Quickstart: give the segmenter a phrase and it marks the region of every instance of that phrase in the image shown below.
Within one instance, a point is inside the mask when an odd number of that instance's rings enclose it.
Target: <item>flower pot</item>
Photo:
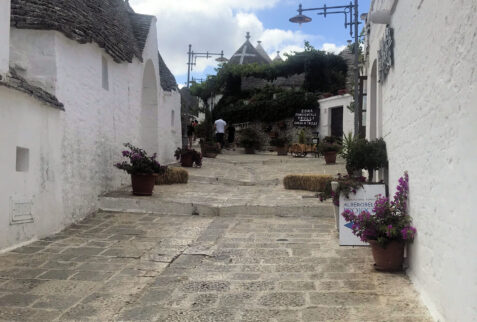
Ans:
[[[255,149],[253,148],[249,148],[245,147],[245,153],[248,154],[255,154]]]
[[[375,261],[375,269],[385,271],[397,271],[402,270],[402,265],[404,257],[404,242],[394,241],[387,243],[384,247],[380,245],[374,240],[369,240],[372,250],[373,257]]]
[[[286,145],[282,147],[276,147],[277,155],[282,156],[286,156],[288,152],[288,146]]]
[[[337,153],[336,151],[331,151],[327,152],[323,152],[326,163],[327,164],[334,164],[336,163],[336,159]]]
[[[189,153],[188,153],[181,155],[181,166],[184,167],[192,167],[193,165],[193,155]]]
[[[157,174],[131,174],[131,178],[133,193],[135,195],[146,196],[151,196],[154,188],[155,180]]]

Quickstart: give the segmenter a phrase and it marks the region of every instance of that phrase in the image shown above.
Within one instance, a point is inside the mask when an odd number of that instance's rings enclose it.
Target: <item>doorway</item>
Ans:
[[[341,138],[343,135],[343,106],[339,106],[341,107],[337,107],[331,108],[331,136],[337,137]]]

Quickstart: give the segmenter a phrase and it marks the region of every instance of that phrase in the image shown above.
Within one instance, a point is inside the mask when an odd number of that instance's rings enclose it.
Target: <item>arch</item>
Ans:
[[[158,152],[159,147],[158,134],[158,96],[157,81],[154,64],[151,60],[148,60],[145,65],[143,78],[142,91],[141,105],[140,128],[140,140],[142,148],[146,150],[147,153],[151,155]]]
[[[369,89],[370,91],[369,96],[370,94],[369,114],[368,112],[369,118],[369,139],[371,140],[376,139],[377,135],[377,127],[376,129],[377,123],[377,82],[378,84],[377,75],[377,62],[378,61],[374,60],[371,71],[370,84]]]

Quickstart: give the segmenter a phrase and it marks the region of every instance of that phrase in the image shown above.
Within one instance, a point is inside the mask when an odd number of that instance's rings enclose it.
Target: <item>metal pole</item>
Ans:
[[[359,102],[359,59],[358,28],[358,0],[354,0],[354,22],[355,32],[354,39],[355,37],[354,60],[354,69],[355,67],[354,76],[354,121],[355,129],[354,127],[355,136],[359,136],[361,124],[360,123],[360,114],[362,113],[361,109],[361,105]]]
[[[185,87],[189,88],[190,86],[190,80],[191,64],[191,46],[193,45],[189,44],[188,59],[188,67],[187,82],[187,86]]]

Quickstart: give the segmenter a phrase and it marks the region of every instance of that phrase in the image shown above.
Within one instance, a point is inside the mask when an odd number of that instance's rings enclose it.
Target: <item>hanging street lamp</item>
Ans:
[[[302,13],[306,11],[319,11],[317,14],[325,17],[330,14],[344,14],[345,20],[344,26],[350,29],[350,36],[354,38],[354,130],[355,136],[359,136],[362,122],[362,105],[359,101],[359,61],[358,26],[360,23],[358,20],[358,0],[354,0],[354,5],[351,1],[349,5],[335,6],[329,6],[323,5],[323,7],[315,8],[303,8],[301,3],[299,6],[297,15],[289,19],[290,22],[300,24],[311,22],[312,18],[308,17]]]
[[[187,84],[186,83],[187,88],[189,88],[191,83],[190,78],[190,74],[193,69],[193,66],[197,65],[196,64],[197,58],[206,58],[206,59],[210,58],[214,56],[220,56],[214,60],[220,63],[224,63],[228,61],[224,56],[223,50],[219,53],[213,53],[208,51],[206,52],[196,52],[192,51],[192,46],[193,45],[189,44],[188,58],[188,62],[187,63],[188,67]]]

